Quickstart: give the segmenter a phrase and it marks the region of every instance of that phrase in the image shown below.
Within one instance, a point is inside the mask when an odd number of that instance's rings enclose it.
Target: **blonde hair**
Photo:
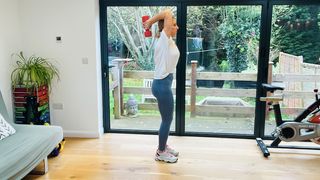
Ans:
[[[158,23],[158,31],[156,35],[157,39],[158,38],[160,37],[160,33],[161,33],[164,27],[164,20],[162,19],[163,20],[159,20]]]

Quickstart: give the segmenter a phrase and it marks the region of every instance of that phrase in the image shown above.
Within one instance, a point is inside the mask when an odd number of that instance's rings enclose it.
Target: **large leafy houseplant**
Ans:
[[[48,86],[50,90],[53,78],[54,79],[55,78],[59,79],[59,72],[57,68],[50,62],[49,62],[47,58],[40,57],[33,55],[29,57],[25,57],[22,51],[13,55],[16,59],[16,66],[12,72],[11,77],[13,88],[17,87],[18,86],[23,86],[31,90],[37,87],[44,85]]]
[[[13,70],[11,76],[15,109],[15,115],[16,123],[33,124],[46,124],[50,123],[49,104],[49,91],[47,91],[51,89],[52,80],[55,78],[59,79],[59,73],[57,68],[50,62],[46,58],[40,57],[33,55],[29,57],[24,56],[23,52],[12,54],[16,61],[16,65]]]

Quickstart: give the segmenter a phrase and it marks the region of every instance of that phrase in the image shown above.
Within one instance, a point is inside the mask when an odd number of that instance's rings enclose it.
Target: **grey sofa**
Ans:
[[[5,119],[16,129],[16,133],[0,141],[0,179],[21,179],[34,169],[39,164],[43,163],[42,173],[47,172],[48,168],[47,161],[47,157],[50,153],[63,138],[63,132],[61,127],[53,126],[22,125],[14,124],[12,120],[9,116],[0,90],[0,112]]]

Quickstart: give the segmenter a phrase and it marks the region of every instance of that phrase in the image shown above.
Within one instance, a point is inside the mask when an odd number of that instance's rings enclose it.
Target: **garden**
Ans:
[[[185,62],[186,74],[185,91],[186,89],[185,110],[186,126],[190,125],[190,131],[194,130],[191,122],[206,118],[210,123],[205,126],[213,126],[219,119],[230,127],[236,121],[240,119],[253,125],[255,114],[256,88],[260,33],[261,11],[261,6],[190,6],[187,10],[186,41],[187,45]],[[139,118],[146,117],[154,117],[159,120],[156,102],[152,97],[149,85],[145,84],[146,80],[152,80],[154,67],[153,58],[153,49],[156,39],[144,37],[140,18],[144,15],[153,15],[165,8],[171,8],[173,12],[177,13],[175,7],[108,7],[108,56],[118,58],[129,58],[134,60],[124,64],[121,78],[110,71],[109,86],[116,84],[109,91],[110,103],[110,116],[114,123],[119,121],[114,119],[127,119],[126,105],[129,98],[133,96],[137,105]],[[318,87],[317,80],[320,73],[319,66],[320,48],[319,23],[320,19],[319,8],[315,6],[296,6],[282,5],[274,7],[272,19],[272,27],[270,45],[269,70],[271,74],[270,81],[281,81],[289,85],[293,83],[301,88],[290,89],[284,92],[286,98],[301,97],[301,93],[312,100],[312,88]],[[280,62],[294,62],[286,55],[283,61],[279,55],[283,52],[294,57],[304,57],[299,65],[300,71],[294,72],[284,71],[282,67],[290,66]],[[284,110],[293,116],[301,111],[308,104],[306,102],[290,107],[288,103],[283,103]],[[243,131],[253,131],[252,126],[247,123],[243,123]],[[158,27],[152,26],[151,31],[156,32]],[[114,99],[116,91],[121,98]],[[200,104],[209,100],[214,101],[207,104]],[[119,108],[119,112],[116,112],[115,103]],[[190,63],[196,59],[196,64]],[[297,78],[296,74],[303,75]],[[270,127],[274,123],[270,121]],[[145,101],[147,95],[149,100]],[[209,128],[210,132],[215,131]],[[129,118],[129,122],[134,120]]]

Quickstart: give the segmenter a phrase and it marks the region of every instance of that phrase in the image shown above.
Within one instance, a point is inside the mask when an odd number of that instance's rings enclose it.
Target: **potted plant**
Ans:
[[[12,83],[15,111],[16,123],[23,123],[30,124],[28,123],[43,124],[50,122],[49,111],[49,91],[51,88],[52,81],[56,78],[59,79],[59,72],[57,68],[46,58],[40,57],[33,55],[29,57],[24,56],[23,52],[12,55],[16,60],[16,65],[13,70],[11,74],[11,79]]]
[[[49,63],[48,59],[42,57],[38,57],[33,55],[29,57],[25,57],[22,52],[19,53],[12,56],[17,57],[16,66],[13,71],[11,75],[11,78],[13,87],[17,87],[19,85],[25,86],[27,88],[32,88],[43,85],[48,85],[46,86],[51,87],[52,80],[55,78],[59,79],[59,72],[57,68],[50,62]]]

